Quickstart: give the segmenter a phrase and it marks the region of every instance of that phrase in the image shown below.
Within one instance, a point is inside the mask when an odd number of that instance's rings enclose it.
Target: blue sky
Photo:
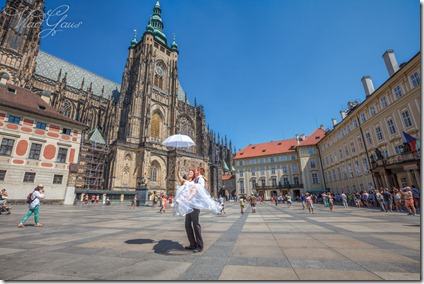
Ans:
[[[393,49],[399,64],[410,60],[420,49],[420,2],[416,0],[284,0],[160,0],[164,30],[170,44],[175,33],[179,49],[179,79],[192,104],[196,96],[197,104],[204,104],[207,122],[214,131],[226,136],[238,150],[248,145],[292,138],[297,134],[310,134],[322,124],[327,128],[332,128],[331,118],[341,121],[339,111],[347,108],[347,102],[354,100],[363,101],[365,97],[361,79],[365,75],[370,75],[376,89],[389,78],[382,56],[386,50]],[[47,11],[65,4],[69,5],[64,22],[82,23],[76,28],[67,28],[41,39],[42,50],[121,84],[123,70],[128,53],[128,46],[133,37],[133,29],[137,29],[139,40],[153,11],[156,0],[105,0],[101,1],[63,0],[46,0]]]

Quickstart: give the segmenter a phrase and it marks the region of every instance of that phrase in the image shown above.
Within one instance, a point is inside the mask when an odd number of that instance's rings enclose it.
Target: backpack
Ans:
[[[33,192],[32,192],[27,196],[26,201],[27,204],[31,204],[35,199],[32,199],[32,196]]]

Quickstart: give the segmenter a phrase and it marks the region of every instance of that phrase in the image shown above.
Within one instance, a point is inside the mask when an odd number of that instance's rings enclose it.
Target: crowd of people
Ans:
[[[380,188],[379,190],[359,191],[352,193],[347,193],[343,192],[340,194],[334,194],[330,192],[325,192],[317,194],[303,194],[299,199],[302,201],[303,209],[307,208],[307,204],[306,199],[308,195],[310,196],[313,203],[321,203],[332,211],[334,207],[334,203],[337,202],[342,204],[345,209],[350,206],[372,208],[380,208],[381,211],[388,212],[407,212],[408,215],[417,215],[417,210],[420,206],[420,190],[413,185],[400,189],[395,187],[390,190],[387,188]]]

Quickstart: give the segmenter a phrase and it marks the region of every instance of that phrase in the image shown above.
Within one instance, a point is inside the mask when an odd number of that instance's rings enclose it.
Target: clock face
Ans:
[[[156,66],[156,69],[155,69],[158,76],[159,74],[160,78],[163,74],[163,71],[161,67],[160,66]]]

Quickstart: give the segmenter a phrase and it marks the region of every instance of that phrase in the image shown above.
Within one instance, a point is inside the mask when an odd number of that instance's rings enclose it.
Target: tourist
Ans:
[[[44,190],[44,186],[42,184],[38,184],[36,188],[34,190],[31,195],[31,201],[28,206],[29,209],[26,215],[26,216],[23,217],[21,221],[18,225],[19,228],[25,228],[24,224],[29,217],[33,214],[34,214],[35,223],[34,227],[41,227],[44,225],[39,222],[39,207],[41,203],[40,200],[45,198]]]

